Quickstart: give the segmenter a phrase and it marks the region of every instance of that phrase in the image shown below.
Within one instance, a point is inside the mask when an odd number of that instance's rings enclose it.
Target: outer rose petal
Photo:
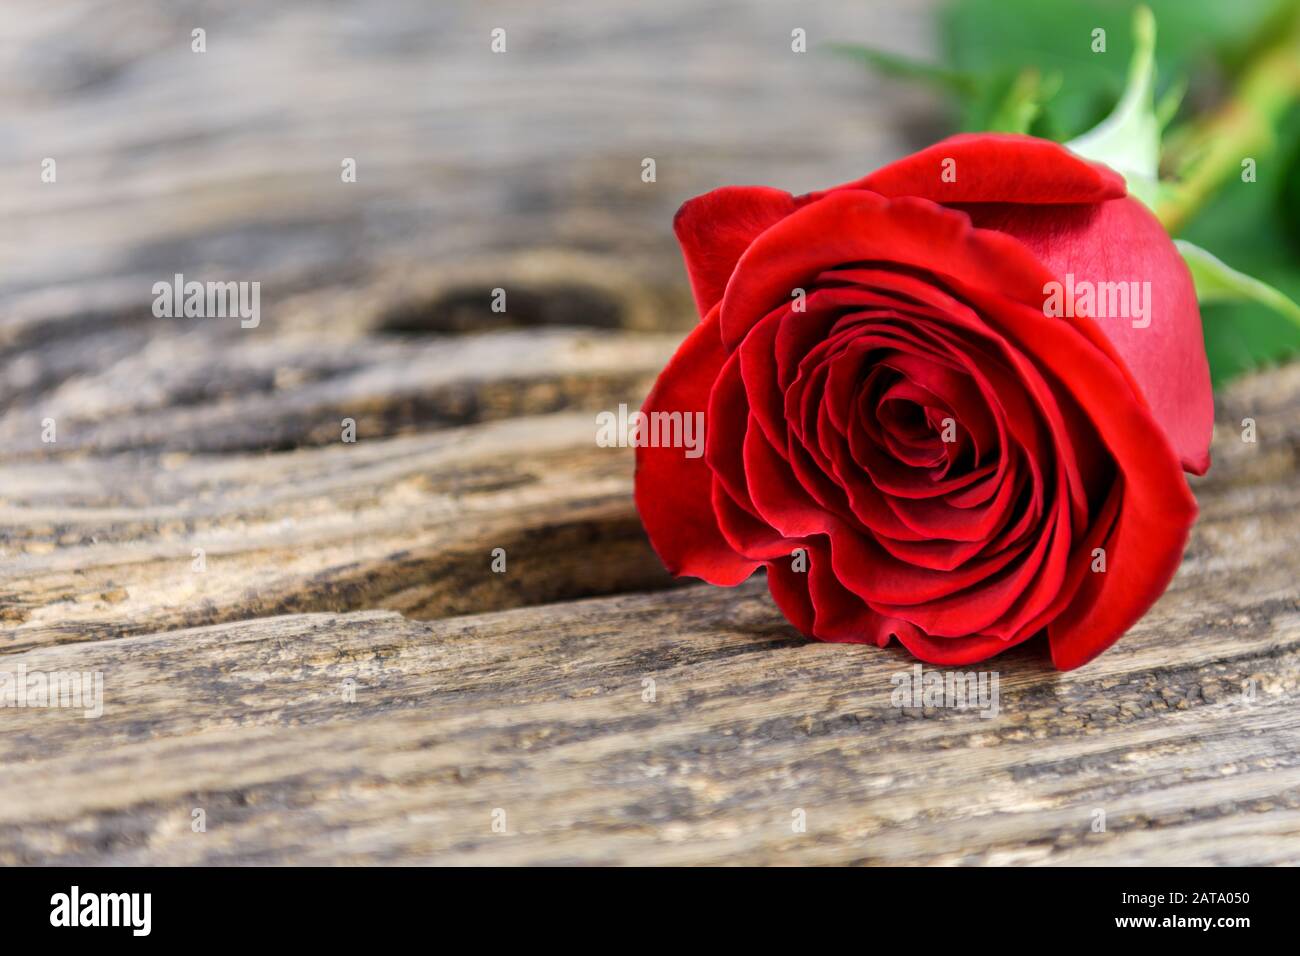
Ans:
[[[1098,289],[1103,282],[1151,283],[1145,327],[1134,327],[1135,317],[1097,317],[1095,321],[1121,356],[1186,469],[1198,475],[1208,470],[1213,421],[1213,397],[1199,310],[1191,276],[1179,253],[1156,218],[1137,201],[1129,198],[1082,207],[1034,207],[1007,204],[964,207],[976,225],[1010,234],[1025,243],[1063,281],[1071,274],[1076,288],[1085,280]]]
[[[692,575],[717,585],[734,585],[746,579],[760,564],[735,553],[720,531],[711,503],[713,474],[703,457],[687,459],[684,448],[642,446],[636,452],[635,501],[652,546],[668,570],[675,575]],[[714,309],[687,337],[660,376],[641,409],[648,415],[655,411],[690,413],[707,411],[710,391],[726,358],[718,333],[718,309]]]
[[[1024,347],[1032,343],[1038,358],[1051,373],[1069,384],[1073,394],[1113,456],[1123,484],[1118,514],[1104,545],[1108,569],[1105,573],[1087,573],[1068,607],[1047,626],[1053,661],[1063,671],[1083,665],[1119,639],[1163,594],[1178,567],[1197,506],[1174,453],[1151,414],[1127,383],[1122,367],[1073,328],[1025,309],[1008,308],[999,315],[1004,328]],[[1093,320],[1083,318],[1079,325],[1090,326]]]
[[[891,197],[914,196],[942,203],[982,203],[1055,204],[1092,203],[1126,196],[1126,186],[1122,177],[1105,166],[1085,160],[1055,142],[1016,134],[959,134],[836,189],[866,189]]]
[[[679,208],[674,220],[674,230],[680,244],[698,311],[703,317],[719,302],[738,259],[756,236],[797,208],[799,201],[784,191],[758,186],[729,186],[717,189],[688,201]]]
[[[997,655],[1033,636],[1035,632],[1028,632],[1016,639],[1011,641],[988,635],[975,635],[957,638],[932,638],[915,628],[908,630],[900,629],[897,635],[901,643],[917,658],[926,663],[944,666],[960,666],[979,662]]]
[[[877,259],[921,268],[999,293],[1004,297],[1041,310],[1044,284],[1054,276],[1017,240],[989,231],[972,229],[968,215],[911,196],[891,200],[870,191],[839,190],[798,210],[758,236],[736,265],[735,281],[729,283],[722,302],[720,326],[724,347],[735,348],[774,304],[788,301],[791,289],[810,285],[825,269],[844,263]]]
[[[800,207],[841,189],[870,190],[890,197],[913,196],[943,203],[1016,203],[1039,204],[1093,203],[1126,196],[1124,179],[1105,166],[1087,161],[1054,142],[1015,134],[959,134],[887,166],[862,179],[827,190],[796,197],[784,191],[762,186],[725,186],[685,202],[673,220],[699,313],[703,316],[720,300],[737,261],[756,236]],[[944,161],[952,159],[954,177],[945,175]]]

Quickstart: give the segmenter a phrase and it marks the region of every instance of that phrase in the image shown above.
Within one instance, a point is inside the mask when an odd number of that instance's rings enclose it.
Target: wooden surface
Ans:
[[[637,402],[693,318],[668,223],[680,200],[723,182],[765,182],[799,191],[848,179],[907,149],[937,126],[934,103],[866,79],[854,64],[789,52],[789,29],[804,26],[811,40],[885,38],[893,50],[925,50],[924,5],[701,5],[672,1],[616,18],[594,3],[308,5],[139,6],[117,30],[93,25],[95,4],[18,2],[3,11],[0,217],[0,670],[103,672],[103,716],[68,709],[0,708],[0,863],[1300,863],[1299,366],[1240,380],[1221,394],[1213,470],[1194,484],[1203,512],[1174,587],[1123,641],[1085,669],[1058,675],[1035,646],[999,658],[1000,713],[893,707],[891,678],[912,665],[901,649],[804,643],[780,618],[759,579],[731,591],[669,581],[645,544],[631,501],[630,453],[595,446],[595,411]],[[262,281],[262,324],[153,318],[151,284],[180,270],[189,278]],[[512,306],[504,317],[487,309],[491,288],[506,287]],[[487,52],[493,26],[508,28],[508,54]],[[209,53],[189,53],[189,29],[206,27]],[[39,183],[42,157],[58,158],[58,184]],[[342,157],[358,158],[359,182],[339,182]],[[1241,418],[1257,419],[1259,442],[1240,441]],[[643,157],[657,158],[658,182],[640,181]],[[506,549],[507,573],[490,571],[492,549]],[[341,419],[357,422],[357,442],[340,441]],[[56,419],[58,442],[41,442],[43,419]]]

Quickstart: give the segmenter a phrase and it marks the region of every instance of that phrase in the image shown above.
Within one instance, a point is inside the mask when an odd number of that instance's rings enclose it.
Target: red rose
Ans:
[[[1211,389],[1193,281],[1158,220],[1127,193],[1122,177],[1051,142],[1011,134],[956,136],[842,187],[798,197],[764,187],[724,187],[684,204],[674,221],[702,322],[684,341],[643,405],[653,442],[658,414],[705,412],[704,456],[639,443],[635,499],[652,544],[670,571],[733,586],[764,565],[772,598],[798,630],[825,641],[887,643],[894,636],[922,661],[957,665],[982,660],[1045,631],[1056,667],[1077,668],[1113,643],[1162,593],[1177,568],[1197,508],[1181,471],[1205,472],[1212,426]]]

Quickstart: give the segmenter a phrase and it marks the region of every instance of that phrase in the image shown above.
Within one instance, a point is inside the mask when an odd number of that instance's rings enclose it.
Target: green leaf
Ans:
[[[1259,280],[1233,269],[1207,251],[1185,240],[1175,239],[1175,243],[1191,272],[1199,301],[1203,303],[1228,302],[1254,302],[1266,307],[1300,327],[1300,306],[1278,290]]]
[[[1074,152],[1085,158],[1103,162],[1124,176],[1131,192],[1149,206],[1154,206],[1157,196],[1161,124],[1154,107],[1154,86],[1156,26],[1154,17],[1149,8],[1141,6],[1134,11],[1133,26],[1135,49],[1130,64],[1125,90],[1113,112],[1097,126],[1065,144]]]
[[[1258,369],[1294,359],[1300,352],[1300,329],[1267,308],[1254,303],[1223,303],[1203,305],[1202,314],[1206,351],[1210,366],[1211,378],[1216,387],[1236,377]]]
[[[1105,117],[1120,95],[1133,46],[1130,33],[1131,0],[947,0],[937,12],[944,55],[940,60],[954,70],[980,77],[1004,70],[1013,76],[1026,67],[1062,73],[1062,88],[1044,110],[1045,122],[1036,123],[1033,133],[1064,141],[1088,129]],[[1189,75],[1197,103],[1212,98],[1229,68],[1224,58],[1252,41],[1282,0],[1147,0],[1160,26],[1160,42],[1156,54],[1158,76],[1173,78]],[[962,129],[979,129],[980,104],[962,99]],[[1092,30],[1106,30],[1107,51],[1092,52]]]
[[[1156,104],[1155,113],[1159,131],[1163,132],[1169,125],[1177,113],[1187,91],[1188,83],[1186,76],[1182,76],[1169,88]]]
[[[1044,103],[1052,97],[1060,86],[1060,74],[1056,73],[1044,78],[1036,68],[1026,68],[1015,77],[991,115],[985,127],[987,131],[996,132],[1029,133],[1031,127],[1042,111]]]
[[[1300,325],[1296,324],[1292,305],[1276,308],[1277,297],[1266,291],[1262,297],[1227,291],[1231,283],[1214,275],[1217,270],[1203,259],[1209,255],[1197,246],[1190,256],[1198,261],[1188,263],[1195,282],[1207,292],[1202,299],[1202,315],[1206,349],[1213,381],[1218,384],[1255,369],[1292,358],[1300,353]],[[1235,243],[1232,247],[1251,261],[1255,269],[1294,295],[1300,294],[1300,276],[1276,252],[1272,258],[1265,247],[1252,248],[1249,243]],[[1290,302],[1282,291],[1261,281],[1260,285]],[[1245,276],[1248,280],[1244,292],[1258,291]],[[1181,247],[1193,245],[1184,240],[1176,240]]]
[[[1250,274],[1300,302],[1300,235],[1290,231],[1290,224],[1300,219],[1300,192],[1288,197],[1287,186],[1300,180],[1300,107],[1293,108],[1277,129],[1278,141],[1256,154],[1260,172],[1257,182],[1230,181],[1194,216],[1180,236],[1201,248],[1231,250],[1233,262],[1248,266]],[[1300,353],[1300,329],[1293,322],[1257,301],[1206,301],[1202,310],[1207,353],[1216,384],[1258,367],[1284,360]]]

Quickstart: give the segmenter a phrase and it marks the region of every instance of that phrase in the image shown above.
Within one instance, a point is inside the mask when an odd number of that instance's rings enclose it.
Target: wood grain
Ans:
[[[670,583],[648,548],[631,504],[631,457],[627,449],[597,447],[594,416],[576,413],[511,419],[497,424],[384,440],[359,441],[342,453],[336,448],[302,450],[253,460],[243,457],[169,456],[162,466],[150,458],[73,467],[60,463],[0,469],[10,496],[0,510],[13,555],[0,563],[0,597],[5,607],[0,646],[14,649],[295,611],[386,606],[422,618]],[[494,549],[504,549],[508,575],[489,573]]]

